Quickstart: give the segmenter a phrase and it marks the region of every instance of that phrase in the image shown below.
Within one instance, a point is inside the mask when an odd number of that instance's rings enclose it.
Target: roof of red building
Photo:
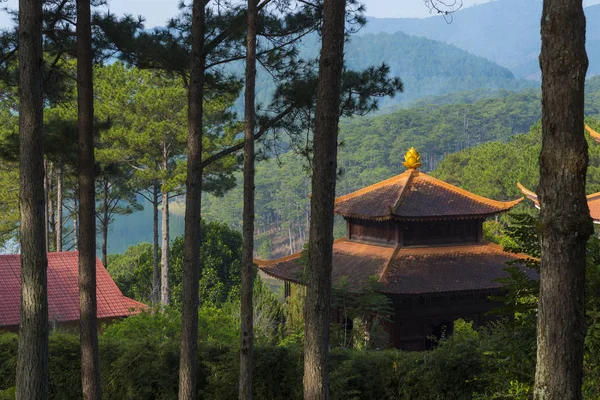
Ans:
[[[507,211],[520,202],[522,198],[506,202],[492,200],[472,193],[413,169],[409,169],[404,173],[346,195],[335,199],[335,213],[346,217],[381,220],[391,219],[406,220],[433,219],[481,218]]]
[[[588,207],[590,211],[590,215],[594,222],[600,223],[600,191],[586,196],[587,200]],[[539,199],[536,193],[526,188],[518,182],[517,185],[520,190],[523,194],[535,204],[536,208],[540,207]]]
[[[381,292],[393,294],[418,294],[459,291],[492,289],[502,286],[495,279],[509,276],[505,270],[507,261],[523,259],[529,257],[523,254],[515,254],[506,252],[498,245],[487,243],[483,244],[393,248],[374,245],[363,244],[345,240],[337,240],[333,248],[332,281],[334,285],[339,284],[342,277],[346,277],[350,290],[357,292],[365,285],[369,277],[376,275],[381,285]],[[304,283],[303,274],[304,268],[298,261],[300,253],[283,259],[268,261],[255,260],[263,272],[276,278],[295,283]],[[532,269],[523,268],[528,275],[535,278],[537,274]]]
[[[49,318],[50,322],[66,322],[79,320],[78,260],[78,252],[61,252],[59,253],[48,253],[48,298]],[[20,294],[21,278],[20,255],[0,255],[0,326],[15,326],[19,324],[20,318]],[[144,304],[123,296],[119,289],[100,261],[96,258],[97,288],[97,315],[98,319],[123,317],[138,313],[148,307]]]

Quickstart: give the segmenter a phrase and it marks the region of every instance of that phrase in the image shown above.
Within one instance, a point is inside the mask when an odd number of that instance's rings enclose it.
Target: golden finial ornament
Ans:
[[[416,149],[413,147],[411,147],[404,156],[405,160],[403,163],[404,166],[409,169],[416,169],[420,167],[421,165],[420,160],[420,156]]]

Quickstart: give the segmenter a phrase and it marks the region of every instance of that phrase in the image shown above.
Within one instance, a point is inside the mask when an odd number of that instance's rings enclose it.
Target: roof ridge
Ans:
[[[356,197],[382,187],[391,185],[408,175],[410,176],[412,170],[408,170],[404,172],[381,181],[358,190],[342,196],[337,197],[335,200],[336,204]]]
[[[478,195],[456,186],[433,177],[427,174],[417,171],[417,177],[423,176],[427,180],[433,183],[443,187],[456,193],[463,196],[483,204],[495,207],[512,207],[521,202],[524,198],[522,197],[514,200],[508,201],[500,201],[487,198],[483,196]]]
[[[382,271],[379,277],[378,282],[382,283],[384,282],[383,280],[391,265],[395,260],[402,247],[402,246],[398,245],[395,249],[391,256],[386,265]]]
[[[413,169],[408,169],[410,170],[407,170],[409,176],[408,177],[406,183],[402,188],[395,203],[391,209],[392,213],[395,214],[400,205],[400,202],[403,196],[406,191],[406,189],[412,182],[413,178],[417,172],[417,171]]]

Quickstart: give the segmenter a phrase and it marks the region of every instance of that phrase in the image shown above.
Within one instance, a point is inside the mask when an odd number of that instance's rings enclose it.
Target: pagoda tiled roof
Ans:
[[[48,309],[50,322],[69,322],[79,320],[78,258],[78,252],[57,252],[48,254],[47,284],[48,288]],[[0,326],[19,326],[20,316],[21,277],[20,255],[0,255]],[[143,310],[148,309],[146,305],[124,296],[110,276],[100,261],[96,257],[97,290],[97,319],[102,319],[124,317],[136,314]]]
[[[522,198],[507,202],[492,200],[472,193],[413,169],[410,169],[401,174],[335,199],[335,213],[347,217],[363,219],[382,220],[393,219],[402,220],[483,218],[507,211],[520,202]]]
[[[600,142],[600,133],[594,130],[586,124],[585,127],[585,128],[593,139],[598,142]]]
[[[590,211],[590,215],[595,223],[600,223],[600,191],[586,196],[587,200],[588,207]],[[533,202],[535,206],[539,209],[540,205],[538,197],[536,193],[526,188],[522,184],[518,183],[517,184],[518,187],[525,196]]]
[[[526,255],[505,252],[500,246],[490,243],[466,245],[433,246],[396,248],[358,243],[344,239],[336,241],[333,246],[332,285],[339,284],[342,277],[346,277],[350,292],[359,292],[367,282],[369,277],[376,275],[381,285],[381,292],[390,294],[409,295],[461,291],[494,289],[502,286],[495,279],[509,276],[505,270],[507,261],[525,259]],[[304,266],[299,262],[300,253],[282,259],[267,261],[255,260],[261,270],[270,276],[293,283],[304,284],[303,276]],[[535,271],[523,267],[524,271],[533,278],[537,277]]]

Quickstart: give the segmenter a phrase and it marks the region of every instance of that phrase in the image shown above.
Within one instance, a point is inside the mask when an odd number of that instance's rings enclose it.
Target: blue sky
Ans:
[[[135,15],[141,15],[145,17],[147,28],[164,25],[165,21],[177,13],[177,6],[180,0],[109,0],[109,9],[116,14],[120,14],[129,13]],[[363,0],[367,8],[367,15],[377,17],[426,17],[430,15],[428,10],[424,3],[424,0]],[[490,0],[463,0],[464,6],[467,7],[488,2]],[[4,13],[0,13],[0,28],[6,27],[11,23]],[[0,0],[0,2],[9,7],[16,7],[19,0]],[[584,5],[589,6],[589,5],[600,4],[600,0],[584,0]]]

